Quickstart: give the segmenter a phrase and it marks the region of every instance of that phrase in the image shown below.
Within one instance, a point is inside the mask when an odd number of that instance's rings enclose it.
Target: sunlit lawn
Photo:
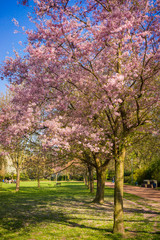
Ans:
[[[42,182],[40,190],[37,187],[37,183],[32,181],[30,182],[22,182],[19,193],[15,192],[15,184],[2,184],[2,188],[0,190],[0,239],[3,240],[51,240],[49,239],[66,240],[86,239],[95,240],[113,240],[124,239],[119,236],[112,234],[113,220],[113,189],[106,188],[105,193],[105,205],[99,205],[91,203],[91,202],[95,194],[90,194],[85,185],[81,182],[62,182],[62,186],[55,186],[55,182]],[[132,195],[125,194],[125,215],[124,219],[125,221],[126,235],[125,239],[148,240],[156,240],[160,239],[160,211],[151,207],[147,207],[147,202]]]

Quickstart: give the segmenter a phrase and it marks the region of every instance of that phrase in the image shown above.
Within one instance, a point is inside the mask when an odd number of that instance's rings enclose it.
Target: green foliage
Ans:
[[[155,159],[150,166],[149,169],[150,170],[152,179],[153,179],[157,180],[160,185],[160,157],[159,159]]]
[[[159,185],[160,183],[160,159],[158,160],[152,161],[150,165],[142,168],[140,168],[136,170],[135,171],[133,176],[135,181],[136,181],[140,184],[142,183],[144,179],[148,179],[152,180],[150,179],[157,180]]]
[[[109,175],[108,168],[106,171],[106,181],[108,179]]]
[[[4,178],[8,180],[13,178],[13,175],[8,173],[4,175],[6,176]]]
[[[131,175],[131,171],[127,170],[129,171],[125,171],[124,174],[124,176],[130,176]]]
[[[14,174],[12,175],[12,176],[15,181],[17,176],[18,175]]]
[[[59,176],[58,176],[57,180],[60,181],[68,181],[69,180],[68,175],[61,175]]]
[[[112,179],[115,175],[115,171],[109,170],[108,171],[108,180],[112,180]]]
[[[72,175],[70,179],[72,180],[79,181],[83,181],[83,176],[79,175]]]
[[[127,152],[125,169],[128,171],[132,171],[132,169],[134,173],[133,176],[133,180],[139,184],[141,184],[145,179],[152,180],[157,180],[160,186],[160,136],[157,134],[147,134],[141,133],[143,134],[135,135],[133,139],[133,143]],[[155,115],[155,123],[159,124],[159,117],[158,113],[156,117]],[[125,177],[125,182],[130,182],[130,179]],[[159,128],[157,125],[157,129]]]
[[[22,181],[26,181],[29,180],[29,177],[27,173],[20,173],[20,178]]]
[[[148,176],[147,171],[146,169],[142,168],[138,169],[136,169],[133,175],[133,178],[136,183],[137,181],[139,185],[140,184],[142,183],[144,179],[150,179],[150,176]]]
[[[127,176],[124,176],[124,183],[128,183],[131,184],[132,183],[132,179],[131,175]]]

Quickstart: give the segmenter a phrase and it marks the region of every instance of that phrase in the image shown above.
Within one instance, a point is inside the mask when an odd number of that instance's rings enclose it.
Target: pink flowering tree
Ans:
[[[138,1],[100,1],[96,0],[78,1],[74,4],[70,1],[35,0],[35,17],[37,17],[36,30],[27,31],[29,44],[26,49],[26,55],[23,59],[18,56],[14,59],[7,59],[2,70],[4,76],[9,78],[12,83],[20,84],[20,94],[15,96],[14,101],[24,111],[16,115],[19,119],[18,124],[22,123],[22,119],[28,119],[28,113],[32,111],[40,117],[41,111],[39,106],[43,104],[45,111],[43,119],[35,124],[32,120],[27,124],[33,123],[32,127],[36,126],[54,130],[54,133],[61,132],[45,143],[54,145],[58,144],[69,149],[68,140],[74,133],[84,147],[89,149],[93,154],[99,173],[102,189],[104,189],[104,173],[110,160],[115,160],[115,195],[114,224],[113,231],[124,234],[123,217],[123,172],[126,147],[130,142],[131,135],[140,128],[144,132],[146,127],[150,127],[153,109],[159,106],[159,87],[158,82],[159,68],[159,32],[160,28],[158,14],[159,0],[153,1],[144,0]],[[96,199],[99,203],[104,198],[100,196]],[[0,121],[4,124],[4,118]],[[47,140],[49,135],[45,135]],[[64,134],[68,137],[63,138]]]

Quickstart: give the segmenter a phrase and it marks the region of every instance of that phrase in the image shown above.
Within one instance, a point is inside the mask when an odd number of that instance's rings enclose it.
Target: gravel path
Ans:
[[[124,192],[128,193],[133,194],[146,199],[152,201],[154,201],[153,206],[156,201],[156,206],[160,208],[160,190],[156,190],[151,188],[147,188],[134,186],[128,185],[124,185]],[[114,188],[114,183],[110,182],[106,182],[105,185],[108,187]]]

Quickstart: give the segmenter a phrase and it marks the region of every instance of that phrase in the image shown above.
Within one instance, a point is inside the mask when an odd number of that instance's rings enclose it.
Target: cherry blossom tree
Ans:
[[[28,5],[29,1],[30,0],[20,0],[17,2],[23,5]]]
[[[150,128],[153,108],[159,107],[159,87],[158,83],[159,69],[159,32],[160,28],[158,15],[159,1],[140,0],[134,1],[121,1],[117,0],[107,1],[90,0],[73,2],[66,0],[53,1],[49,0],[35,0],[35,6],[36,30],[26,31],[28,35],[28,45],[26,49],[27,55],[22,58],[17,55],[15,59],[10,58],[6,60],[2,70],[3,76],[8,77],[11,83],[20,85],[15,88],[16,94],[13,100],[13,107],[17,102],[16,114],[12,115],[12,119],[18,118],[18,122],[14,126],[17,134],[25,134],[26,128],[43,128],[54,131],[54,138],[50,138],[52,135],[46,134],[46,145],[59,146],[66,149],[70,148],[68,139],[72,138],[74,134],[79,142],[93,153],[93,157],[97,167],[97,172],[100,179],[101,189],[104,189],[104,176],[109,161],[115,160],[115,195],[114,202],[115,206],[114,215],[114,232],[124,233],[123,218],[123,184],[125,152],[133,132],[140,129],[145,132],[145,127]],[[39,120],[42,112],[39,105],[43,104],[45,111],[44,117],[39,122],[33,119],[33,113]],[[103,201],[103,196],[98,195],[97,201]],[[8,134],[8,128],[13,132],[13,124],[5,130]],[[5,119],[4,114],[0,121],[3,126]],[[25,126],[21,127],[22,119],[27,122]]]

